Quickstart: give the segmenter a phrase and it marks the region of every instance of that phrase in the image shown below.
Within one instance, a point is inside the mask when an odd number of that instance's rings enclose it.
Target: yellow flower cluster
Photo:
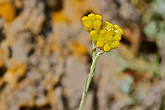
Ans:
[[[89,14],[88,16],[84,16],[82,19],[82,20],[85,30],[89,32],[91,37],[92,41],[94,41],[97,47],[106,52],[108,52],[112,49],[118,48],[120,45],[121,35],[123,34],[123,30],[117,25],[114,25],[106,21],[107,22],[102,23],[102,16],[93,14],[94,13]]]

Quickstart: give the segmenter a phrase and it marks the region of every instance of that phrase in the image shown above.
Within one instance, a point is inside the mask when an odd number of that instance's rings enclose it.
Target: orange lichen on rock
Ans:
[[[6,1],[2,0],[0,3],[0,17],[2,17],[5,21],[9,22],[13,20],[15,17],[15,15],[16,11],[14,6],[10,1]]]
[[[59,11],[57,12],[52,12],[51,16],[54,23],[55,22],[64,22],[69,23],[70,22],[69,18],[65,15],[63,11]]]
[[[24,6],[23,5],[22,0],[15,0],[14,3],[15,1],[15,6],[20,9]]]
[[[4,66],[4,64],[1,58],[0,59],[0,68]]]
[[[55,52],[60,51],[60,46],[56,43],[52,43],[51,46],[51,50]]]
[[[0,47],[0,68],[4,66],[4,63],[2,59],[3,53],[2,49]]]
[[[74,42],[71,44],[74,51],[79,54],[84,55],[88,53],[88,52],[87,48],[83,45],[77,42]]]
[[[21,63],[17,62],[14,63],[8,68],[6,73],[5,74],[5,80],[11,84],[14,85],[15,84],[19,77],[23,76],[26,72],[27,70],[27,66]]]

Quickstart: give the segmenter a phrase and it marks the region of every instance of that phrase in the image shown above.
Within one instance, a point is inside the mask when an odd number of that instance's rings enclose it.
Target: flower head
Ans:
[[[84,16],[82,19],[82,20],[84,27],[89,33],[93,42],[95,43],[98,48],[105,51],[105,52],[109,52],[112,49],[118,48],[120,45],[121,35],[123,34],[123,30],[117,25],[114,25],[106,21],[107,22],[102,23],[102,16],[93,14],[94,13],[89,14],[88,16]]]

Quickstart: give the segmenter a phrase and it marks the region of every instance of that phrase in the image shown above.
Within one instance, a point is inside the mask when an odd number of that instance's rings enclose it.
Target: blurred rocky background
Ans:
[[[111,52],[111,55],[106,55],[101,57],[98,62],[93,81],[87,96],[84,110],[165,110],[165,32],[165,0],[0,0],[0,110],[77,110],[78,108],[85,81],[91,65],[91,41],[88,33],[82,28],[81,17],[92,12],[103,15],[104,20],[111,21],[111,23],[120,25],[124,29],[124,34],[122,37],[120,48]]]

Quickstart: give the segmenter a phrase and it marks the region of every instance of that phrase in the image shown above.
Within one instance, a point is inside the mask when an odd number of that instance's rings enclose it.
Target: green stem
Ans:
[[[82,96],[81,101],[79,106],[79,110],[83,110],[83,107],[84,103],[87,93],[88,90],[92,79],[94,75],[94,73],[96,66],[96,62],[97,62],[99,58],[104,52],[100,51],[98,52],[94,55],[93,56],[92,60],[92,64],[90,69],[90,73],[89,73],[85,83],[85,85]],[[93,52],[97,52],[96,51],[94,51],[93,50],[92,55],[94,53]]]

